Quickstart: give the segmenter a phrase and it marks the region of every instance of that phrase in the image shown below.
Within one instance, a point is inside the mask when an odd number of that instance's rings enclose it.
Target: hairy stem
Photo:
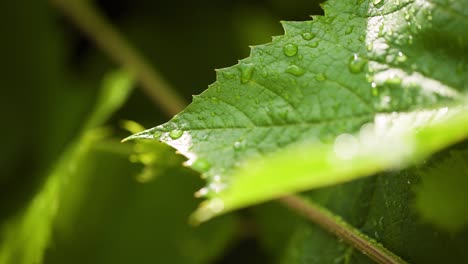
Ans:
[[[67,16],[103,50],[109,56],[117,63],[123,66],[125,69],[139,80],[144,91],[153,101],[157,105],[161,107],[167,114],[171,116],[176,114],[182,110],[187,104],[161,76],[158,71],[154,70],[144,59],[122,36],[111,24],[104,16],[99,13],[97,9],[92,6],[92,1],[82,0],[50,0],[51,3],[59,9]]]
[[[324,208],[316,204],[306,200],[296,195],[282,197],[280,200],[283,204],[297,212],[318,225],[322,228],[334,234],[348,243],[376,262],[382,264],[402,264],[406,262],[383,246],[359,231],[347,223]]]

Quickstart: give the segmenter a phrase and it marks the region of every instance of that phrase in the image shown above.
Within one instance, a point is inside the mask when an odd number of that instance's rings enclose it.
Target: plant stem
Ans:
[[[296,195],[282,197],[280,200],[283,204],[297,212],[326,230],[333,233],[366,255],[377,263],[384,264],[401,264],[406,262],[396,255],[387,249],[356,229],[352,226],[319,205],[306,200]]]
[[[144,58],[134,49],[131,46],[103,15],[92,5],[92,1],[84,0],[50,0],[51,3],[59,9],[67,16],[85,33],[109,56],[117,63],[121,65],[138,80],[139,80],[144,91],[152,100],[155,104],[161,107],[170,116],[174,115],[181,111],[187,104],[171,87],[165,79],[144,60]]]

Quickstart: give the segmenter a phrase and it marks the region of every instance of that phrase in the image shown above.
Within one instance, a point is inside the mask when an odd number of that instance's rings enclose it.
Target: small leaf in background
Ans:
[[[51,264],[112,263],[116,264],[137,263],[184,263],[210,263],[219,257],[231,243],[236,228],[236,217],[231,215],[216,220],[198,228],[189,225],[187,218],[196,206],[197,202],[192,193],[201,185],[201,181],[189,170],[180,166],[181,157],[169,152],[169,147],[162,144],[153,142],[153,146],[147,150],[156,155],[164,155],[164,165],[160,159],[161,166],[151,165],[144,170],[157,176],[153,180],[142,183],[133,176],[141,174],[142,166],[128,162],[128,155],[134,151],[128,146],[126,153],[122,151],[116,152],[114,147],[110,148],[111,144],[124,146],[116,138],[98,142],[92,147],[85,160],[86,170],[82,170],[79,179],[72,179],[65,188],[60,210],[58,211],[53,243],[47,251],[44,263]]]
[[[133,87],[133,83],[128,75],[123,72],[110,74],[102,89],[103,93],[101,98],[96,106],[95,111],[90,117],[88,122],[78,138],[73,141],[65,151],[47,176],[44,183],[24,207],[24,208],[3,223],[0,230],[1,234],[0,249],[0,264],[16,263],[20,264],[41,263],[45,250],[49,243],[55,217],[60,206],[61,197],[64,186],[74,177],[80,177],[82,168],[87,166],[83,161],[92,145],[106,137],[108,133],[96,128],[104,123],[123,103]],[[107,96],[112,89],[114,95],[111,97]]]
[[[444,156],[448,156],[450,151],[443,151],[433,159],[425,165],[421,165],[399,171],[380,173],[373,177],[358,180],[338,185],[318,189],[301,194],[305,198],[321,204],[351,224],[365,234],[401,257],[409,263],[468,263],[466,248],[467,229],[456,232],[446,232],[422,219],[420,213],[413,207],[419,196],[412,191],[425,181],[419,170],[430,171],[433,166],[444,160]],[[287,219],[294,219],[294,212],[271,203],[253,208],[258,226],[260,226],[262,240],[266,247],[274,249],[279,263],[373,263],[369,258],[340,239],[317,226],[299,219],[292,221]],[[466,215],[466,211],[458,211],[459,216]],[[451,210],[461,209],[455,205]],[[282,225],[283,221],[288,221],[286,225]],[[466,142],[461,145],[466,149]]]
[[[451,151],[439,161],[432,164],[420,170],[421,182],[415,189],[416,193],[415,205],[422,218],[444,230],[454,233],[461,231],[468,226],[468,208],[466,187],[468,186],[468,152],[465,148],[464,150],[455,150]]]

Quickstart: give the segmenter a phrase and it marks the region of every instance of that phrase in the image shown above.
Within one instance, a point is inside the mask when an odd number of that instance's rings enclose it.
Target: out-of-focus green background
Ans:
[[[118,146],[118,140],[129,134],[118,125],[121,120],[134,120],[147,127],[162,123],[170,119],[137,86],[123,105],[108,121],[106,135],[83,154],[67,181],[66,187],[57,198],[58,209],[51,225],[52,231],[44,257],[45,263],[249,263],[269,262],[255,235],[255,228],[249,220],[248,210],[222,217],[196,228],[188,226],[188,217],[199,201],[192,196],[203,184],[196,174],[180,166],[182,159],[169,150],[160,146],[156,147],[159,161],[155,161],[152,181],[142,183],[135,177],[142,171],[142,166],[129,161],[128,153],[133,151],[131,145]],[[0,153],[0,243],[6,241],[7,223],[16,221],[40,192],[48,177],[72,142],[80,142],[80,131],[96,103],[102,82],[107,74],[119,68],[63,15],[45,0],[0,1],[0,29],[1,79],[0,114],[2,147]],[[279,20],[307,20],[311,14],[321,14],[317,1],[297,0],[227,1],[199,1],[107,0],[93,2],[122,34],[169,82],[189,103],[193,94],[199,94],[216,79],[214,69],[236,64],[238,59],[248,56],[248,46],[268,42],[272,36],[283,34]],[[26,245],[44,234],[31,232],[25,241],[16,241],[18,245]],[[37,213],[31,221],[47,221],[48,217]]]

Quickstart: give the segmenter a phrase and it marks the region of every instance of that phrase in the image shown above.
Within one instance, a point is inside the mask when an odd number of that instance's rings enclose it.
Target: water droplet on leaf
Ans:
[[[389,77],[391,78],[386,79],[384,83],[388,85],[397,85],[401,84],[402,81],[400,77],[396,76],[392,76],[394,77]]]
[[[305,40],[310,40],[314,38],[315,38],[316,35],[314,33],[308,32],[304,32],[306,33],[302,33],[302,38]]]
[[[191,166],[191,168],[197,171],[204,172],[206,172],[211,166],[211,165],[206,159],[202,158],[198,158]]]
[[[252,78],[255,67],[253,63],[241,63],[240,66],[240,77],[241,83],[245,84],[245,83],[249,82]]]
[[[396,60],[397,62],[402,63],[406,61],[407,59],[407,58],[401,51],[399,52],[398,52]]]
[[[365,65],[366,65],[367,61],[358,56],[358,54],[355,54],[350,58],[349,62],[348,67],[351,73],[358,73],[362,72]]]
[[[379,94],[379,92],[377,86],[375,82],[372,82],[371,85],[371,92],[373,96],[378,96]]]
[[[170,137],[175,140],[176,139],[180,138],[183,134],[183,131],[178,129],[177,129],[170,131],[169,134]]]
[[[315,41],[311,43],[310,46],[310,47],[314,48],[318,47],[319,43],[318,41]]]
[[[354,26],[352,25],[350,26],[345,30],[345,34],[347,35],[352,33],[354,28]]]
[[[302,68],[296,65],[289,65],[286,70],[286,72],[295,76],[302,76],[305,72],[306,71]]]
[[[153,138],[157,140],[159,140],[162,135],[162,131],[158,131],[160,130],[156,131],[153,133]]]
[[[242,149],[243,147],[243,146],[242,142],[238,141],[236,141],[233,146],[234,148],[234,150],[238,151]]]
[[[283,51],[286,56],[291,57],[296,55],[298,51],[298,49],[297,45],[290,43],[291,44],[287,44],[283,47]]]

